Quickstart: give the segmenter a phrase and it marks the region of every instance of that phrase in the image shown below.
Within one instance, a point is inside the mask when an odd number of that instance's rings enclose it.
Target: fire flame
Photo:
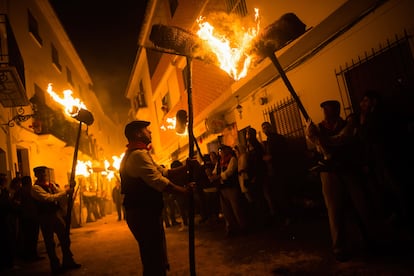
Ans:
[[[75,117],[81,109],[83,109],[87,110],[86,106],[85,105],[81,100],[77,98],[73,98],[72,95],[73,92],[70,90],[65,90],[63,91],[64,97],[62,98],[55,92],[53,90],[52,85],[50,82],[47,89],[47,91],[52,98],[58,103],[65,107],[65,112],[70,116]]]
[[[125,153],[122,153],[119,157],[117,156],[112,156],[113,161],[112,166],[115,167],[118,171],[120,167],[120,164]]]
[[[168,130],[167,129],[171,130],[175,129],[176,125],[176,118],[174,117],[169,117],[167,118],[166,119],[166,123],[167,123],[166,127],[163,123],[160,128],[164,131]]]
[[[176,128],[176,117],[170,117],[166,118],[166,125],[164,125],[164,124],[160,126],[160,129],[164,131],[171,130],[177,129]],[[184,132],[185,133],[180,133],[176,132],[176,134],[180,136],[184,136],[188,135],[188,133],[187,126]]]
[[[81,175],[86,177],[90,176],[92,169],[92,162],[90,161],[85,161],[77,160],[75,175]]]
[[[254,40],[258,34],[260,29],[260,24],[259,11],[256,7],[255,12],[255,27],[248,28],[247,30],[243,27],[238,27],[237,21],[231,21],[231,33],[223,30],[220,31],[215,29],[209,22],[205,22],[205,17],[200,17],[197,21],[199,28],[197,35],[206,43],[208,48],[215,54],[220,64],[220,68],[229,74],[236,81],[246,76],[253,57],[248,54],[254,43]]]

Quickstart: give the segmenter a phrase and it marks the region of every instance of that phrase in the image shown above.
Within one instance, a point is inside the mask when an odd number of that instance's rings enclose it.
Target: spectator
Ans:
[[[248,171],[247,172],[248,167],[246,150],[245,146],[241,145],[236,145],[234,148],[235,153],[238,161],[238,182],[239,180],[240,189],[243,195],[249,203],[253,203],[253,199],[250,193],[248,188],[249,184]]]
[[[348,261],[351,257],[351,250],[350,246],[352,238],[347,231],[347,218],[346,214],[351,210],[355,210],[353,220],[354,225],[358,226],[362,237],[369,245],[371,243],[373,234],[381,229],[374,230],[364,189],[364,180],[361,168],[358,164],[359,160],[358,155],[358,147],[352,140],[336,139],[345,128],[347,122],[340,117],[340,105],[338,101],[330,100],[321,103],[320,105],[324,112],[324,120],[317,125],[310,123],[307,129],[307,135],[308,139],[318,146],[319,151],[323,154],[323,165],[320,169],[320,177],[323,195],[328,214],[333,251],[336,260],[341,261]]]
[[[14,211],[10,196],[10,193],[7,186],[7,178],[5,174],[0,174],[0,245],[0,272],[8,270],[13,268],[14,264],[14,254],[12,241],[13,239],[13,235],[10,223],[11,215]]]
[[[269,122],[263,122],[261,127],[267,138],[263,143],[264,147],[264,154],[263,158],[267,166],[267,172],[264,183],[264,189],[274,201],[273,208],[276,208],[275,212],[277,212],[278,220],[287,225],[291,219],[290,210],[291,204],[290,200],[291,196],[289,191],[289,176],[290,166],[288,152],[289,146],[286,138],[282,135],[276,132],[276,131]]]
[[[261,226],[270,224],[275,219],[275,204],[269,188],[265,189],[264,184],[267,171],[266,165],[263,158],[264,156],[264,152],[263,145],[258,141],[256,129],[249,127],[246,132],[247,148],[247,170],[248,180],[246,181],[252,200],[251,207],[254,214],[253,218],[256,220],[256,225]]]
[[[125,211],[122,204],[123,200],[123,195],[121,194],[121,190],[120,181],[118,180],[116,180],[115,185],[112,191],[112,199],[114,204],[115,204],[118,216],[118,221],[120,221],[123,219],[125,219]]]
[[[219,157],[216,152],[212,151],[204,156],[203,160],[204,160],[203,168],[208,181],[203,181],[203,190],[206,197],[206,206],[207,216],[210,222],[219,222],[221,209],[220,208],[220,202],[217,187],[215,183],[210,182],[210,178],[212,177],[212,173],[219,159]]]
[[[187,196],[182,194],[178,194],[173,198],[175,198],[179,208],[180,215],[182,219],[182,225],[179,231],[184,231],[186,230],[188,226],[189,212],[189,201]],[[188,179],[186,175],[182,175],[181,179],[177,179],[177,185],[183,186],[183,187],[187,185],[188,181]],[[171,164],[171,169],[182,167],[183,163],[178,160],[174,160]]]
[[[212,173],[211,181],[219,181],[217,185],[220,197],[221,206],[226,224],[226,235],[230,237],[240,233],[244,233],[247,229],[247,223],[243,207],[242,207],[240,187],[238,182],[237,159],[231,147],[224,145],[219,149],[220,159],[220,163],[217,163]]]
[[[22,185],[21,190],[21,206],[20,221],[22,237],[22,246],[23,259],[29,261],[36,261],[44,259],[44,257],[39,256],[37,250],[38,244],[38,240],[40,229],[39,220],[39,216],[37,208],[36,203],[31,195],[32,185],[32,180],[30,176],[24,176],[21,180]]]

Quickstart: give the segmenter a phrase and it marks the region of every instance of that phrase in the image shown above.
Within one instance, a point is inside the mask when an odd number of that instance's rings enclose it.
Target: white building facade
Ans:
[[[124,150],[125,142],[122,125],[111,120],[110,115],[103,110],[93,90],[93,83],[87,71],[48,0],[31,1],[27,0],[1,0],[0,5],[1,58],[0,65],[1,73],[0,88],[0,120],[1,124],[0,139],[0,172],[7,174],[10,179],[18,175],[33,175],[32,168],[43,165],[53,169],[55,181],[63,185],[68,183],[68,177],[71,172],[77,134],[81,127],[78,160],[90,160],[99,167],[105,159],[111,160],[111,156],[118,155]],[[71,90],[73,97],[81,100],[94,117],[94,122],[89,126],[65,115],[62,105],[58,104],[46,91],[50,82],[54,91],[63,98],[63,90]]]
[[[286,13],[295,13],[307,27],[304,33],[274,53],[310,118],[317,123],[322,119],[321,102],[327,100],[338,100],[341,104],[341,114],[344,118],[352,112],[357,111],[360,98],[368,90],[377,90],[391,107],[412,116],[411,106],[413,102],[414,81],[413,42],[414,24],[411,13],[414,8],[414,2],[409,0],[364,0],[308,1],[304,0],[286,1],[190,1],[159,0],[149,2],[146,15],[138,43],[142,47],[138,52],[126,93],[131,102],[131,118],[148,120],[152,122],[154,153],[156,158],[166,164],[177,158],[182,160],[187,152],[188,136],[177,136],[173,129],[168,129],[168,119],[173,118],[179,109],[188,110],[187,101],[186,68],[188,64],[186,57],[171,54],[154,44],[150,36],[153,25],[158,24],[182,28],[193,33],[198,29],[195,19],[220,11],[245,17],[253,17],[255,8],[259,9],[263,28],[273,23]],[[194,132],[203,155],[216,148],[220,143],[232,146],[243,142],[243,130],[247,127],[254,127],[258,132],[259,139],[266,139],[261,132],[261,122],[268,121],[282,134],[292,138],[304,147],[308,147],[303,131],[305,120],[279,72],[269,58],[265,58],[250,69],[246,77],[235,81],[214,64],[195,59],[191,60],[194,110]]]

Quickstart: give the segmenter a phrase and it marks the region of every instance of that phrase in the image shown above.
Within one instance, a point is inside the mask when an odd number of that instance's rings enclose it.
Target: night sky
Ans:
[[[125,121],[128,111],[129,103],[125,97],[125,91],[136,53],[138,37],[145,10],[146,0],[125,0],[118,2],[90,0],[50,0],[51,4],[90,75],[94,84],[94,89],[105,111],[117,111],[120,120]]]

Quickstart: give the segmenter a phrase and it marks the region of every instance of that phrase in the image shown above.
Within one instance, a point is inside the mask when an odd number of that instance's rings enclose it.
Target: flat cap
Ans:
[[[151,124],[149,123],[151,122],[140,120],[134,120],[136,121],[132,121],[125,126],[125,128],[124,133],[127,139],[131,139],[136,131],[146,127]]]
[[[35,167],[33,170],[34,174],[37,175],[42,172],[46,171],[48,168],[49,167],[43,166],[37,166],[39,167]]]
[[[334,100],[329,100],[322,102],[320,105],[321,108],[323,108],[327,106],[331,106],[337,109],[341,108],[340,107],[340,103],[338,101]]]

